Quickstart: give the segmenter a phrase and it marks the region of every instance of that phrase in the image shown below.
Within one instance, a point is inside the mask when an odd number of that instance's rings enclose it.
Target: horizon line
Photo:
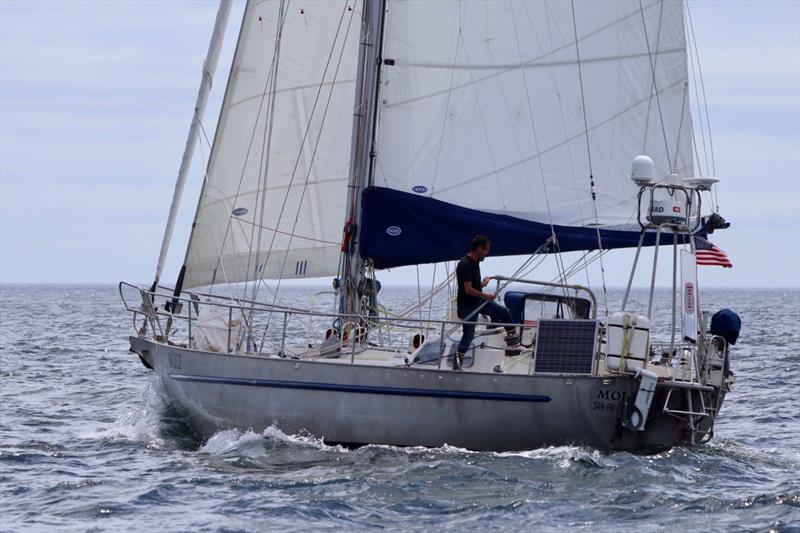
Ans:
[[[0,287],[5,286],[116,286],[121,282],[68,282],[34,281],[30,282],[24,281],[0,281]],[[800,291],[800,285],[793,286],[787,285],[755,285],[747,286],[725,285],[703,285],[702,288],[726,289],[766,289],[785,290],[787,289]],[[283,280],[284,287],[302,287],[309,288],[330,287],[330,283],[306,284],[296,284],[291,282],[297,280]],[[412,283],[397,283],[399,284],[384,285],[384,288],[388,287],[405,288],[417,288],[417,285]],[[649,289],[649,286],[644,285],[633,285],[631,289]],[[607,289],[625,289],[626,287],[622,285],[610,285]],[[654,287],[660,289],[668,289],[672,286],[659,284]],[[143,287],[151,285],[148,283],[132,283],[135,285],[139,285]]]

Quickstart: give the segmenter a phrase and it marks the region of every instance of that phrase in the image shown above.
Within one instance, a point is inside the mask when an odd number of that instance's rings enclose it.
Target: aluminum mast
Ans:
[[[350,166],[350,182],[348,186],[350,197],[345,218],[347,236],[343,245],[344,267],[342,273],[344,277],[340,286],[341,293],[340,312],[346,314],[358,314],[360,310],[358,304],[360,299],[359,286],[364,276],[364,262],[360,259],[359,246],[359,222],[362,192],[370,184],[372,161],[374,154],[374,136],[380,73],[380,64],[382,53],[383,28],[385,9],[385,0],[364,0],[363,7],[358,69],[356,84],[355,111],[353,125],[353,139]]]

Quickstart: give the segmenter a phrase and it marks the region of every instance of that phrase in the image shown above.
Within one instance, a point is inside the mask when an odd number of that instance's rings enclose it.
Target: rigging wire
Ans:
[[[445,104],[443,110],[442,125],[439,137],[436,158],[431,186],[431,194],[433,195],[438,177],[440,160],[446,128],[448,113],[452,92],[456,69],[451,69],[451,72]],[[458,58],[458,55],[460,39],[456,39],[455,51],[454,53],[453,64],[455,64]]]
[[[419,317],[422,321],[422,299],[420,279],[419,270],[419,264],[416,265],[416,269],[417,288]]]
[[[203,183],[207,182],[208,178],[208,170],[212,153],[211,152],[213,147],[212,144],[209,140],[202,122],[198,120],[198,124],[203,137],[205,140],[209,150],[208,158],[207,159],[203,147],[202,139],[198,144],[200,151],[201,160],[203,169]],[[222,272],[226,287],[228,291],[228,296],[231,301],[236,300],[232,289],[228,281],[227,274],[223,266]],[[209,291],[209,295],[213,295],[214,285],[211,285]]]
[[[355,9],[350,9],[350,16],[348,20],[339,56],[334,70],[332,84],[324,106],[319,128],[319,132],[311,154],[305,179],[298,203],[292,228],[287,246],[287,252],[284,256],[275,290],[275,296],[273,300],[273,306],[279,291],[294,236],[310,178],[318,147],[323,134],[323,130],[345,49]],[[335,51],[344,19],[350,0],[346,0],[339,21],[314,102],[293,169],[276,225],[278,227],[285,211],[298,166],[303,153],[303,148],[310,132],[312,122],[332,59]],[[265,264],[269,261],[275,241],[276,232],[274,232],[265,260]],[[261,345],[262,347],[269,325],[269,317],[262,336]],[[259,279],[263,279],[263,272]]]
[[[239,198],[252,148],[258,128],[258,124],[261,116],[265,99],[268,93],[267,89],[273,76],[276,58],[276,51],[273,49],[273,55],[261,95],[247,149],[244,158],[242,169],[236,191],[233,198],[233,205],[235,206]],[[215,283],[217,271],[221,266],[223,253],[234,218],[234,216],[231,210],[219,250],[218,255],[217,263],[214,269],[210,285],[213,287]],[[283,18],[278,20],[278,26],[277,33],[282,34],[284,24],[287,18],[284,14]],[[249,4],[245,8],[245,17],[246,17]],[[287,0],[287,7],[291,2],[291,0]],[[224,278],[227,285],[228,279]]]
[[[586,219],[584,215],[583,207],[580,193],[578,187],[577,178],[571,144],[567,143],[566,148],[572,178],[573,190],[575,194],[576,204],[581,222],[581,226],[586,226]],[[567,137],[567,128],[562,94],[555,76],[551,67],[546,70],[551,81],[559,103],[559,115],[561,120],[563,135]],[[554,45],[553,40],[553,34],[551,22],[551,16],[554,16],[549,4],[546,1],[544,4],[545,14],[544,18],[548,29],[549,45],[549,49],[553,49]],[[528,9],[528,4],[523,1],[522,6],[531,29],[531,34],[535,39],[540,50],[544,49],[535,28],[532,18]],[[562,42],[567,41],[564,35],[554,17],[556,29]],[[588,268],[588,264],[585,273],[587,286],[590,287],[591,283]],[[573,119],[578,119],[572,109],[567,108]],[[583,255],[584,261],[587,254],[584,250]]]
[[[267,184],[271,159],[270,157],[273,135],[277,90],[278,70],[280,63],[280,49],[282,32],[277,32],[275,39],[275,63],[270,94],[270,108],[267,115],[268,118],[262,143],[262,151],[260,156],[259,183],[259,189],[256,193],[256,207],[258,203],[259,192],[261,197],[261,202],[255,259],[255,264],[258,269],[264,224],[264,216],[267,199]],[[258,281],[253,286],[252,300],[255,301],[259,285]],[[280,7],[279,17],[286,17],[283,2]],[[248,254],[248,272],[253,249],[251,243]],[[260,186],[261,181],[263,175],[263,190]],[[279,229],[277,223],[274,231]]]
[[[687,44],[689,60],[691,69],[692,76],[694,83],[692,83],[694,91],[698,119],[700,124],[700,130],[702,150],[706,177],[711,175],[709,156],[707,150],[705,134],[705,127],[702,114],[700,107],[702,102],[699,92],[699,77],[696,70],[695,59],[695,52],[691,44]],[[692,127],[692,135],[696,158],[698,163],[699,170],[703,173],[703,166],[700,161],[700,155],[697,149],[694,127]],[[691,34],[688,25],[688,14],[687,14],[685,26],[685,32],[687,37]]]
[[[688,80],[684,86],[682,106],[681,107],[681,112],[677,134],[675,150],[674,162],[673,167],[677,173],[678,156],[680,152],[680,148],[681,134],[683,129],[683,125],[688,102]]]
[[[495,178],[500,199],[504,210],[506,209],[506,203],[505,198],[500,180],[500,177],[494,153],[489,135],[485,116],[477,88],[477,84],[471,83],[473,89],[478,110],[478,114],[481,122],[492,167],[492,173]],[[469,65],[469,58],[467,54],[467,48],[465,43],[461,26],[459,25],[458,37],[462,42],[466,64]],[[473,80],[472,70],[468,70],[470,80]]]
[[[251,234],[246,271],[248,276],[245,281],[244,292],[246,296],[253,250],[253,239],[257,238],[255,260],[256,269],[260,267],[259,263],[264,223],[264,214],[267,201],[267,184],[269,172],[270,156],[272,142],[277,90],[278,69],[280,62],[280,50],[282,31],[276,32],[274,48],[274,64],[267,116],[259,161],[259,175],[258,186],[256,191],[255,206],[259,206],[259,196],[261,200],[257,237],[254,235],[255,223],[251,228]],[[260,283],[260,279],[253,284],[251,300],[255,301]],[[281,2],[278,15],[279,19],[286,17],[285,4]],[[254,311],[254,305],[250,312],[251,319]],[[279,229],[276,223],[275,232]]]
[[[275,226],[277,230],[285,213],[296,175],[306,142],[311,131],[311,127],[319,102],[331,62],[333,58],[344,18],[350,0],[346,0],[322,75],[303,135],[284,196]],[[311,157],[299,201],[293,229],[289,234],[289,243],[286,250],[291,246],[291,241],[294,235],[299,214],[305,195],[319,142],[330,102],[333,92],[349,30],[355,10],[350,10],[351,14],[347,27],[347,31],[338,60],[324,110],[322,120],[319,127],[319,133]],[[267,264],[271,255],[278,231],[273,231],[273,233],[264,263]],[[282,277],[288,257],[288,252],[284,257],[283,265],[280,271],[280,277]],[[263,279],[263,271],[258,279]]]
[[[544,194],[546,208],[553,241],[555,254],[554,255],[557,268],[560,274],[563,274],[564,268],[563,259],[561,256],[559,244],[554,225],[548,190],[546,182],[542,158],[537,158],[540,178]],[[540,152],[540,148],[530,95],[530,91],[528,83],[526,70],[522,70],[522,75],[532,133],[536,152]],[[511,11],[515,37],[519,59],[522,61],[522,50],[516,22],[516,15],[514,12],[513,3],[509,2],[509,6]],[[510,108],[504,86],[502,82],[502,78],[498,78],[506,106],[510,115]],[[522,156],[522,148],[515,128],[512,128],[521,158]],[[531,197],[533,197],[533,193],[530,187],[530,180],[526,180]],[[523,169],[528,169],[524,165]]]
[[[692,18],[688,0],[685,3],[688,22],[697,64],[701,89],[703,97],[703,106],[706,118],[706,125],[708,133],[709,146],[709,150],[711,158],[711,170],[713,175],[716,176],[715,156],[711,130],[710,113],[709,115],[708,104],[698,47],[696,40],[696,34],[694,30]],[[716,184],[712,186],[713,199],[715,206],[715,211],[719,212],[718,189]]]
[[[649,130],[650,118],[654,93],[658,100],[658,90],[656,84],[656,77],[655,75],[658,58],[659,57],[657,53],[654,59],[650,54],[649,43],[648,45],[648,54],[651,58],[651,77],[650,92],[648,100],[648,106],[645,123],[642,153],[647,155],[647,145]],[[659,51],[663,16],[664,2],[660,2],[660,6],[656,40],[656,51]],[[662,134],[664,129],[663,120],[661,121],[662,129]],[[659,104],[659,115],[661,109]],[[640,3],[640,10],[643,8]],[[665,145],[666,143],[666,135],[665,137]]]
[[[657,83],[656,75],[655,60],[650,45],[642,0],[639,0],[639,5],[645,41],[647,47],[652,78],[652,86],[654,89],[662,133],[668,164],[670,160],[670,154],[660,98],[660,94]],[[571,0],[573,4],[573,23],[574,21],[574,0]],[[674,167],[669,171],[675,172]],[[658,48],[656,48],[656,55],[658,52]],[[580,59],[579,61],[579,71],[580,69]]]
[[[431,294],[433,295],[434,288],[438,263],[434,263],[434,267],[433,272],[431,284]],[[430,299],[428,313],[428,321],[431,321],[433,302],[433,297],[431,297]],[[450,283],[446,278],[445,283]]]
[[[592,204],[595,220],[595,226],[598,244],[598,250],[603,251],[602,239],[599,227],[599,220],[596,203],[596,192],[592,164],[592,160],[586,107],[579,46],[579,40],[577,30],[577,24],[575,12],[574,0],[571,0],[572,17],[575,40],[575,45],[580,88],[583,117],[590,178]],[[608,315],[608,299],[604,265],[601,254],[600,264],[602,284],[606,314]]]

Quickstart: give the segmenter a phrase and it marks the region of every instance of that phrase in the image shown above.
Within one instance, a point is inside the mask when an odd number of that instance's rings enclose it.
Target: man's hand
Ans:
[[[496,298],[495,294],[483,293],[484,299],[490,302],[494,301]]]
[[[490,278],[488,277],[484,277],[482,280],[482,287],[486,287],[490,282]]]

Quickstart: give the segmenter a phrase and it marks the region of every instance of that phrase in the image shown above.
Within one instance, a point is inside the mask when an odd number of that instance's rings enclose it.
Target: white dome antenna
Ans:
[[[697,188],[699,190],[710,190],[714,184],[718,183],[719,179],[715,177],[709,176],[705,176],[703,177],[696,177],[686,178],[684,181],[691,187]]]
[[[637,186],[644,186],[652,183],[654,174],[654,164],[653,159],[646,155],[640,155],[633,158],[632,165],[631,179]]]

